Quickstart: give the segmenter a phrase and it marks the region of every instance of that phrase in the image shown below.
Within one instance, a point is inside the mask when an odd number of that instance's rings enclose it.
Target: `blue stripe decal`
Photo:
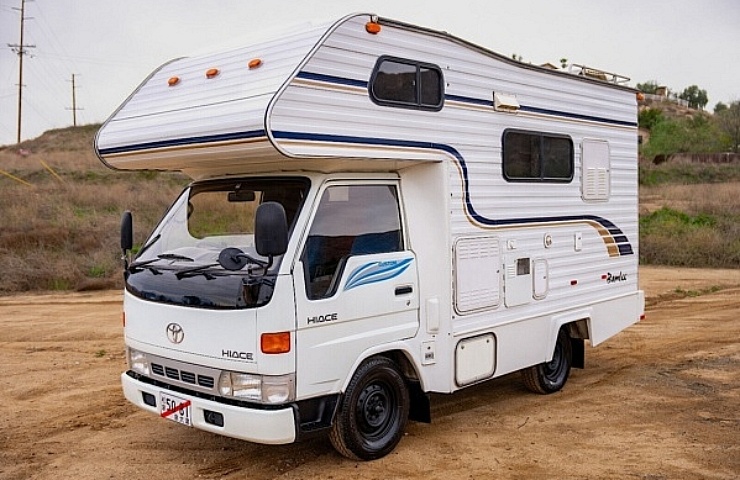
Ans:
[[[632,122],[610,119],[602,117],[593,116],[553,110],[523,105],[520,107],[520,111],[549,115],[575,119],[591,121],[603,123],[607,123],[624,126],[636,127],[639,125],[635,122]]]
[[[637,122],[632,122],[612,119],[596,116],[580,114],[570,112],[548,109],[524,105],[520,105],[520,111],[588,121],[612,124],[616,125],[634,127],[638,126]],[[302,71],[296,76],[299,78],[343,85],[347,85],[364,88],[368,88],[368,82],[341,77],[310,72]],[[445,94],[445,99],[447,100],[481,106],[493,107],[492,100],[448,94]]]
[[[344,288],[345,291],[361,286],[380,282],[394,278],[402,274],[410,265],[414,258],[407,259],[373,262],[365,264],[355,269],[349,276]]]
[[[173,139],[152,142],[142,143],[102,149],[98,150],[100,155],[105,155],[131,152],[143,150],[207,143],[213,143],[225,141],[252,139],[266,136],[265,130],[256,130],[258,131],[236,132],[223,134]]]
[[[346,78],[316,73],[302,71],[297,74],[297,78],[316,81],[345,85],[359,87],[367,89],[368,87],[368,82]]]
[[[621,234],[622,233],[621,231],[616,234],[618,235],[613,235],[614,241],[617,243],[628,243],[628,241],[627,237]],[[610,232],[611,234],[611,229]]]
[[[493,108],[493,102],[490,100],[486,100],[469,97],[447,94],[445,94],[445,99],[451,101],[455,101],[463,103],[473,104],[480,105]]]
[[[463,175],[464,201],[465,208],[469,216],[482,225],[494,227],[527,224],[579,221],[590,221],[598,223],[613,235],[619,236],[620,240],[629,241],[621,229],[605,218],[592,215],[569,215],[549,217],[490,219],[478,213],[475,209],[470,198],[468,169],[464,157],[453,147],[445,144],[429,142],[424,142],[382,138],[333,135],[300,132],[272,131],[274,138],[279,139],[336,143],[352,143],[364,145],[379,145],[395,147],[428,149],[444,151],[455,158]],[[623,255],[632,254],[632,249],[628,242],[625,246],[619,242],[619,253]]]

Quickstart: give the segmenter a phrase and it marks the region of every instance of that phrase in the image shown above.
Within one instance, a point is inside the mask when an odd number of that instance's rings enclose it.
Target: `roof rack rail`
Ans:
[[[622,85],[629,82],[630,78],[625,76],[609,72],[596,68],[579,64],[571,64],[568,71],[572,74],[582,76],[599,80],[610,83]]]

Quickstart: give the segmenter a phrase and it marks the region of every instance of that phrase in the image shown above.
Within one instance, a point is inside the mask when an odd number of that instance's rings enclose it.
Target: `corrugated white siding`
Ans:
[[[302,74],[277,98],[270,119],[271,130],[282,132],[276,142],[287,154],[300,156],[308,154],[329,157],[365,156],[373,158],[415,157],[415,150],[433,150],[443,154],[448,163],[451,204],[450,228],[453,238],[475,235],[496,235],[501,239],[502,256],[518,255],[547,260],[549,268],[549,292],[544,300],[534,300],[520,307],[506,308],[503,302],[497,307],[494,320],[489,312],[460,316],[453,321],[453,331],[460,334],[491,325],[568,309],[576,306],[637,291],[637,157],[636,98],[632,91],[526,68],[444,37],[385,24],[379,35],[370,35],[363,29],[368,17],[356,17],[339,26],[302,68]],[[445,76],[447,101],[441,112],[430,112],[375,105],[368,96],[367,85],[376,61],[382,54],[437,64]],[[502,135],[507,128],[567,135],[573,140],[575,169],[572,183],[509,183],[502,177]],[[582,199],[580,154],[584,137],[608,141],[610,150],[610,195],[607,201],[587,202]],[[517,114],[498,112],[475,101],[491,101],[494,91],[515,95],[522,108]],[[575,216],[597,216],[615,225],[628,240],[634,253],[621,255],[614,242],[619,232],[610,233],[595,221],[564,219]],[[629,280],[608,285],[603,276],[608,273],[626,273]],[[495,222],[513,219],[542,220],[503,228]],[[387,145],[386,151],[361,147],[372,142]],[[575,250],[575,234],[582,236],[582,248]],[[546,233],[554,240],[549,248],[543,247]],[[507,239],[514,239],[516,248],[507,249]],[[471,218],[474,213],[484,220]]]
[[[327,30],[327,26],[322,26],[282,37],[278,39],[222,53],[176,60],[163,66],[142,84],[103,127],[99,133],[96,146],[102,158],[113,166],[125,168],[130,162],[129,155],[140,157],[142,152],[155,148],[166,148],[175,145],[188,147],[206,141],[212,145],[225,139],[247,137],[249,133],[264,131],[264,114],[270,100]],[[161,168],[155,156],[151,156],[149,166],[141,161],[133,161],[137,168]],[[218,149],[210,148],[209,157],[217,168],[219,158]],[[187,168],[194,151],[182,155],[183,163],[179,168]],[[250,69],[247,64],[256,57],[263,61],[258,68]],[[206,78],[206,71],[216,67],[220,73],[213,78]],[[168,79],[178,76],[179,82],[173,86],[168,85]],[[175,157],[169,156],[167,168],[177,164]]]

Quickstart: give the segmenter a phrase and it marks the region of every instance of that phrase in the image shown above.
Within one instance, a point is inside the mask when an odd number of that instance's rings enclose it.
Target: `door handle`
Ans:
[[[413,287],[410,285],[406,285],[404,286],[400,286],[395,288],[395,295],[398,296],[409,294],[413,292]]]

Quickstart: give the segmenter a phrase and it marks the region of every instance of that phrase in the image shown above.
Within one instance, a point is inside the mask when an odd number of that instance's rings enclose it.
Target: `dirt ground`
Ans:
[[[122,397],[118,376],[125,368],[121,331],[120,292],[0,297],[0,479],[301,479],[479,479],[739,479],[740,471],[740,271],[641,268],[641,281],[648,297],[647,318],[595,349],[587,349],[586,370],[574,370],[564,391],[546,397],[525,391],[518,375],[510,375],[450,396],[435,395],[432,399],[434,421],[431,425],[411,423],[396,452],[376,462],[360,463],[344,459],[322,438],[299,444],[275,447],[251,444],[183,427],[132,407]]]

